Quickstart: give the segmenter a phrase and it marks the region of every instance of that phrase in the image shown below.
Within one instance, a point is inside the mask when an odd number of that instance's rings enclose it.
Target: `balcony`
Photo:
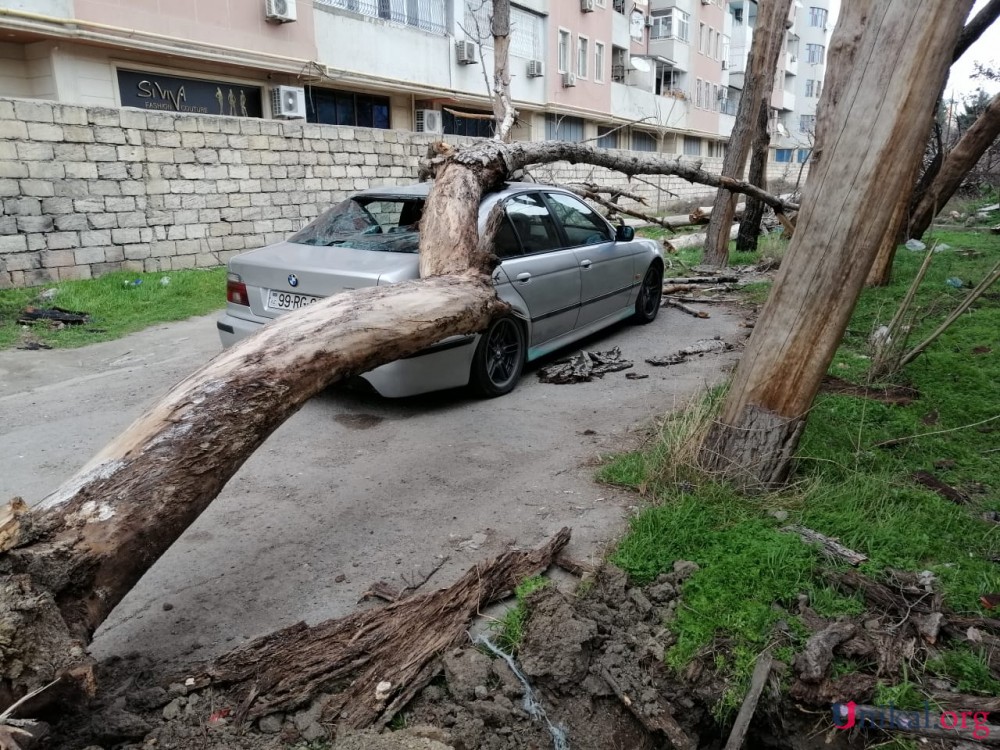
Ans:
[[[785,75],[797,76],[799,72],[799,63],[797,55],[786,52],[785,55]]]
[[[687,92],[672,91],[662,96],[633,86],[611,83],[611,113],[616,117],[632,121],[644,120],[643,127],[653,127],[660,126],[674,128],[684,128],[687,122],[689,104]]]
[[[447,10],[445,6],[446,0],[315,0],[316,4],[344,10],[364,16],[406,25],[428,32],[442,35],[447,33]]]

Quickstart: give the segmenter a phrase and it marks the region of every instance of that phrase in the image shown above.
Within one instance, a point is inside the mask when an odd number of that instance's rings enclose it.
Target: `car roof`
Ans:
[[[433,184],[433,180],[419,183],[403,185],[386,185],[367,189],[353,194],[354,196],[375,197],[415,197],[426,198]],[[506,182],[503,188],[492,194],[503,197],[530,190],[544,189],[565,192],[564,190],[555,186],[528,182]]]

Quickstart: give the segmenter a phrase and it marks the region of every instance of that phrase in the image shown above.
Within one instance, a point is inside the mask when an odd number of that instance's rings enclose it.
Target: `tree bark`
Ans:
[[[767,186],[766,172],[770,141],[769,122],[769,105],[762,103],[760,107],[757,124],[757,131],[753,142],[749,181],[764,190]],[[752,198],[747,200],[736,242],[736,250],[743,252],[753,252],[757,250],[761,226],[766,207],[761,201]]]
[[[751,336],[720,415],[700,448],[701,465],[748,487],[774,486],[786,479],[813,400],[845,330],[881,240],[890,229],[898,193],[913,185],[938,92],[944,81],[961,25],[973,0],[858,0],[846,4],[831,43],[830,75],[819,112],[817,144],[796,231],[769,298]]]
[[[791,0],[760,0],[758,7],[758,18],[748,62],[743,92],[724,160],[722,175],[732,177],[742,176],[748,157],[760,107],[769,107],[779,58],[785,46],[786,22],[791,6]],[[720,190],[717,194],[708,228],[703,262],[710,265],[723,266],[728,260],[728,235],[735,210],[736,196],[727,190]]]
[[[510,93],[511,79],[509,65],[510,31],[510,0],[493,0],[493,9],[491,19],[491,30],[494,46],[493,104],[496,123],[495,140],[506,142],[510,141],[513,127],[516,121],[517,111],[514,107]]]

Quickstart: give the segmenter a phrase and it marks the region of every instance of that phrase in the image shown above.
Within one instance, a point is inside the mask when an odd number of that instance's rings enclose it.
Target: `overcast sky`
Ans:
[[[963,57],[952,66],[951,73],[945,95],[960,100],[980,86],[991,95],[1000,91],[1000,82],[995,82],[972,78],[974,71],[974,63],[979,62],[987,66],[1000,62],[1000,25],[994,23],[969,50]],[[977,12],[986,4],[988,0],[977,0],[973,12]]]

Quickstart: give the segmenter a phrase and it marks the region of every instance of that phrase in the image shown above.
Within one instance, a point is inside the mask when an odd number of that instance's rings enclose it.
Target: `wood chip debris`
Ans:
[[[708,353],[722,352],[732,350],[733,346],[719,339],[703,339],[690,346],[680,349],[677,353],[658,357],[647,358],[645,362],[655,367],[671,366],[682,363],[692,356],[701,356]]]
[[[543,382],[555,384],[570,384],[586,382],[591,382],[595,377],[599,378],[608,373],[633,368],[633,362],[622,358],[619,346],[605,352],[590,352],[583,350],[568,359],[561,360],[552,365],[541,369],[538,374],[539,379]]]
[[[50,321],[56,324],[69,325],[81,325],[90,321],[89,313],[72,311],[57,307],[47,308],[38,308],[29,306],[20,313],[17,320],[18,324],[29,324],[39,321]]]

